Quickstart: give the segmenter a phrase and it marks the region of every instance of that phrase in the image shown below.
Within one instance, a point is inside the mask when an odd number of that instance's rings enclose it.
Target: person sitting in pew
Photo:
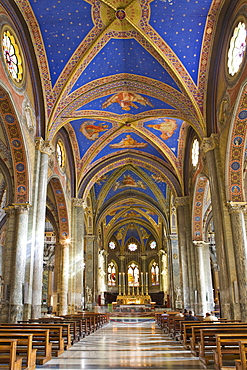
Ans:
[[[190,321],[199,321],[199,320],[195,315],[194,317],[193,311],[190,310],[188,315],[184,317],[186,318],[183,320]]]
[[[204,319],[202,320],[205,321],[218,321],[218,318],[211,313],[207,312]]]

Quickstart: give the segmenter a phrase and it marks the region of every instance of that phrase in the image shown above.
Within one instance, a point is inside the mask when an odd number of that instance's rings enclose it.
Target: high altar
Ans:
[[[117,304],[122,305],[126,305],[135,304],[139,305],[151,304],[151,297],[148,295],[118,295],[117,298]]]

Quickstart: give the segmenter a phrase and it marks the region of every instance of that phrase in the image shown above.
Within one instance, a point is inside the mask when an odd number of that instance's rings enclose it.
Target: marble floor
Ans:
[[[74,345],[57,358],[52,359],[43,366],[36,367],[43,370],[64,369],[68,370],[89,369],[99,369],[104,370],[113,369],[143,369],[188,370],[198,370],[203,368],[198,359],[193,356],[178,343],[172,339],[160,329],[156,325],[154,321],[149,322],[133,323],[110,322],[102,328]]]

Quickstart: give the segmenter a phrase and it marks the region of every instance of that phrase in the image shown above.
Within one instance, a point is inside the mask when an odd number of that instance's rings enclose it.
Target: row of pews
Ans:
[[[54,357],[57,357],[82,338],[96,331],[109,321],[107,314],[90,312],[79,312],[81,313],[72,314],[59,317],[45,317],[18,322],[17,324],[5,323],[0,323],[0,368],[11,370],[32,370],[36,368],[36,365],[43,365]]]
[[[159,327],[182,344],[184,348],[190,350],[193,355],[199,357],[199,359],[205,368],[214,366],[215,370],[226,370],[230,369],[239,370],[247,370],[247,323],[236,320],[219,319],[219,321],[211,322],[203,322],[201,317],[199,317],[199,321],[185,321],[184,318],[176,317],[176,312],[170,313],[169,311],[169,316],[164,316],[160,313],[156,314],[156,321]]]

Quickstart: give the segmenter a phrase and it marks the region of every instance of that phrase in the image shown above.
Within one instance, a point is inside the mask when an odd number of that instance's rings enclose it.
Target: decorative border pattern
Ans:
[[[228,169],[229,201],[238,202],[245,201],[245,195],[243,189],[243,165],[245,149],[245,145],[247,133],[246,127],[247,119],[247,84],[243,90],[237,108],[231,136],[229,161],[226,162],[230,164],[229,165]]]
[[[207,187],[208,180],[206,176],[200,176],[198,179],[195,190],[194,197],[193,207],[192,218],[192,236],[193,240],[198,241],[202,241],[203,239],[203,221],[204,201],[204,197],[206,193],[205,191]]]
[[[8,137],[12,158],[13,163],[14,181],[14,203],[28,203],[29,199],[28,169],[27,164],[26,152],[22,134],[14,108],[12,103],[7,93],[4,89],[0,87],[0,114],[4,123]]]
[[[52,178],[50,181],[51,186],[53,190],[56,201],[57,209],[58,213],[59,227],[59,231],[60,241],[69,238],[69,229],[68,214],[65,199],[63,190],[60,181],[56,178]]]

